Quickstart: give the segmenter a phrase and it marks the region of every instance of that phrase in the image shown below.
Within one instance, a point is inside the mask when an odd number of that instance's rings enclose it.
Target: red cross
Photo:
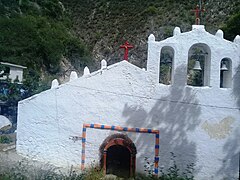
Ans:
[[[120,46],[120,48],[124,48],[125,52],[124,53],[124,60],[127,60],[128,62],[128,52],[130,48],[132,48],[134,47],[127,42],[129,41],[126,41],[125,44]]]
[[[196,20],[195,24],[198,25],[200,24],[200,14],[201,12],[205,12],[205,9],[203,8],[199,9],[199,5],[198,5],[195,7],[197,8],[191,11],[195,12]]]

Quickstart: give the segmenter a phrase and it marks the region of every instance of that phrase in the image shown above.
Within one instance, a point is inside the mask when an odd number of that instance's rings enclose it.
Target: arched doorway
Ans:
[[[130,152],[126,147],[119,145],[114,145],[110,147],[109,147],[106,153],[107,153],[106,158],[106,174],[114,174],[118,176],[129,177],[130,177],[130,166],[131,156]]]
[[[136,157],[136,148],[134,144],[131,140],[127,135],[121,134],[114,134],[105,139],[101,146],[100,147],[100,162],[101,166],[104,170],[105,174],[113,174],[124,178],[131,177],[135,175]]]

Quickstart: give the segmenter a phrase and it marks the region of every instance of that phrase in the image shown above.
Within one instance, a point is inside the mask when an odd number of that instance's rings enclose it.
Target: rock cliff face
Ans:
[[[172,35],[172,32],[175,26],[179,26],[183,32],[191,29],[191,25],[195,23],[195,16],[193,10],[196,6],[198,0],[184,0],[180,1],[168,0],[159,1],[155,0],[151,1],[142,1],[131,0],[133,1],[124,0],[120,1],[116,0],[100,0],[96,1],[92,0],[65,0],[64,5],[71,15],[74,22],[74,30],[80,39],[84,41],[88,46],[96,62],[105,59],[111,64],[119,61],[123,59],[123,50],[119,50],[119,46],[127,40],[135,47],[129,51],[129,61],[134,64],[141,67],[146,67],[147,51],[147,36],[152,33],[156,36],[157,40],[161,40]],[[210,32],[214,33],[225,24],[229,17],[237,12],[240,8],[240,0],[234,0],[224,1],[222,0],[203,0],[205,11],[202,15],[201,24],[206,25],[206,29]],[[93,69],[98,67],[93,64]]]

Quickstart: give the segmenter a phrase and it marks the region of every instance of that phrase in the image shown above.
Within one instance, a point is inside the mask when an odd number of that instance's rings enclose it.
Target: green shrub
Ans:
[[[0,14],[0,55],[1,61],[5,61],[26,66],[29,68],[39,72],[46,71],[52,74],[59,72],[60,68],[60,61],[63,56],[68,58],[77,57],[75,56],[82,57],[88,55],[86,48],[70,29],[71,29],[71,23],[65,11],[63,4],[58,0],[38,0],[34,1],[28,0],[21,0],[17,1],[9,0],[12,2],[0,1],[0,6],[3,10]]]
[[[32,162],[23,160],[19,162],[18,162],[10,167],[8,167],[0,166],[0,179],[3,180],[82,180],[84,179],[84,175],[83,173],[79,173],[79,174],[72,170],[72,168],[71,168],[69,173],[67,174],[62,173],[59,169],[48,164],[44,164],[43,166],[37,166],[32,164]]]
[[[3,144],[9,144],[14,141],[12,139],[11,137],[6,135],[2,135],[1,137],[0,135],[0,143]]]
[[[171,164],[165,171],[164,168],[159,168],[159,175],[161,175],[157,178],[154,176],[153,175],[154,163],[149,162],[149,158],[145,157],[145,161],[144,170],[146,172],[147,176],[140,176],[139,180],[146,178],[147,180],[150,179],[169,180],[194,180],[194,174],[193,176],[194,170],[194,163],[188,164],[185,169],[181,173],[179,168],[180,167],[178,167],[175,159],[176,157],[173,152],[169,152],[171,153],[171,157],[170,162],[171,160]]]
[[[145,9],[144,13],[151,16],[154,15],[158,14],[158,9],[154,6],[150,6],[146,9]]]
[[[70,34],[67,28],[64,24],[60,22],[56,22],[45,17],[38,17],[28,15],[14,18],[0,18],[0,36],[2,37],[0,41],[0,57],[3,59],[1,60],[23,65],[38,71],[45,67],[45,69],[51,73],[55,73],[58,72],[60,65],[60,59],[64,56],[71,56],[73,52],[77,52],[80,56],[84,56],[85,51],[84,47],[80,41]]]
[[[96,180],[103,179],[104,175],[104,173],[102,169],[100,167],[91,165],[91,167],[84,172],[83,179],[86,180]]]
[[[194,163],[188,164],[184,171],[181,173],[180,174],[180,170],[176,163],[175,157],[176,159],[176,157],[173,152],[169,152],[171,153],[171,165],[164,173],[163,168],[160,168],[160,176],[159,180],[193,180],[194,178],[194,174],[193,176],[194,170]]]
[[[226,39],[231,40],[232,40],[236,37],[235,36],[240,34],[240,28],[239,30],[240,24],[240,13],[235,13],[237,14],[232,15],[227,22],[222,28],[225,34]]]

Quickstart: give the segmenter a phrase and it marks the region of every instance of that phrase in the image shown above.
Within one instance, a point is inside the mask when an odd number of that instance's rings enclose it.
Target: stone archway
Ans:
[[[136,152],[137,154],[136,148],[134,144],[130,138],[126,135],[118,133],[110,136],[106,138],[100,147],[100,162],[101,166],[104,170],[105,174],[113,174],[124,178],[131,177],[135,175],[136,159]]]

